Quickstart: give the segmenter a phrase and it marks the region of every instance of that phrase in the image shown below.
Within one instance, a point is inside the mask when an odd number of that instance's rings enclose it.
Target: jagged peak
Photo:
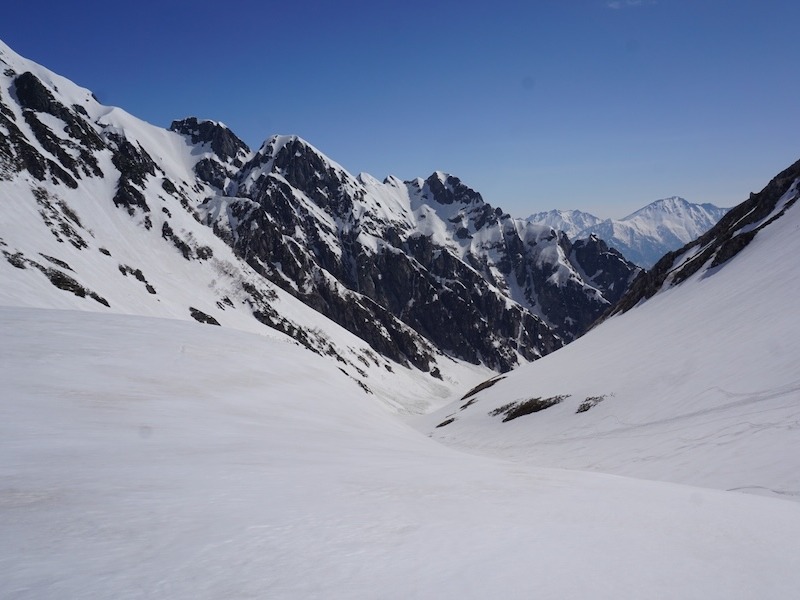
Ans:
[[[343,166],[336,162],[316,147],[300,136],[293,134],[289,135],[279,134],[275,134],[268,138],[262,145],[257,152],[253,160],[254,165],[262,165],[270,163],[270,166],[279,155],[288,148],[290,153],[294,149],[294,155],[285,157],[288,159],[295,157],[299,158],[308,153],[312,154],[328,166],[345,174],[348,178],[356,180]]]
[[[430,201],[434,201],[440,204],[450,204],[457,203],[466,205],[471,204],[485,204],[481,194],[466,185],[457,177],[441,171],[435,171],[419,186]]]
[[[188,116],[183,119],[177,120],[173,120],[169,129],[181,133],[190,133],[199,132],[201,127],[226,130],[231,131],[229,127],[222,122],[210,119],[199,118],[195,116]]]
[[[191,116],[180,120],[174,120],[170,126],[170,130],[190,138],[192,144],[209,144],[213,152],[223,161],[241,159],[246,155],[250,154],[250,148],[222,122]]]
[[[274,134],[266,139],[258,151],[258,154],[265,156],[273,157],[278,154],[281,150],[287,146],[294,145],[307,148],[319,155],[324,155],[318,149],[304,139],[297,135],[291,134]]]

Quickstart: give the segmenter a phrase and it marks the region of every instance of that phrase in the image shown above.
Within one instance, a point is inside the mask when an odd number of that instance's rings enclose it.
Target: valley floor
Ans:
[[[0,383],[0,598],[719,598],[790,598],[800,587],[800,505],[770,498],[582,472],[545,469],[457,452],[414,431],[327,361],[285,342],[240,332],[178,321],[48,310],[1,308],[0,317]]]

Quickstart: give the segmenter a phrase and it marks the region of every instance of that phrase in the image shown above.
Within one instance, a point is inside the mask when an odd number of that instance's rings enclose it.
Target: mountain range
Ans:
[[[283,332],[315,351],[342,357],[346,352],[276,305],[287,294],[362,339],[380,358],[357,361],[371,363],[387,360],[442,378],[442,367],[455,360],[503,371],[548,353],[579,336],[618,299],[640,270],[598,239],[571,242],[561,231],[515,219],[452,176],[441,172],[406,182],[390,177],[381,182],[364,173],[356,177],[297,136],[272,136],[255,152],[220,122],[189,118],[175,121],[169,131],[145,123],[119,109],[100,105],[91,93],[2,47],[3,75],[0,90],[0,191],[14,201],[1,231],[5,298],[26,297],[32,304],[196,319],[205,323],[252,327],[254,321]],[[52,287],[57,293],[21,294],[19,290]]]
[[[646,269],[650,268],[666,253],[679,248],[709,230],[729,210],[709,204],[695,204],[676,196],[655,201],[621,219],[601,219],[589,213],[576,210],[554,210],[532,214],[526,219],[531,222],[545,225],[564,231],[573,241],[595,235],[620,252],[630,261]]]

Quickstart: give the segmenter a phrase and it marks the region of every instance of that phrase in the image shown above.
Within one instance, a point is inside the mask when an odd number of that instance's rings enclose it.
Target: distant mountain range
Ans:
[[[592,214],[576,210],[554,210],[533,214],[526,219],[530,222],[542,224],[564,231],[572,240],[586,238],[594,234],[619,251],[629,260],[642,267],[649,269],[666,253],[681,247],[710,229],[729,210],[709,204],[695,204],[676,196],[655,201],[621,219],[601,219]]]

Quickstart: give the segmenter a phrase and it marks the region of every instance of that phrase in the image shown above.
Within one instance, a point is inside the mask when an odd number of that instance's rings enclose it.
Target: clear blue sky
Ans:
[[[800,3],[788,0],[575,0],[400,2],[331,0],[235,1],[172,0],[127,2],[58,1],[28,2],[9,0],[2,11],[0,37],[16,51],[93,90],[103,103],[121,106],[138,117],[165,127],[174,119],[190,115],[221,120],[254,148],[273,133],[298,133],[351,171],[411,178],[442,170],[455,174],[490,201],[517,216],[552,208],[576,208],[618,218],[655,199],[673,195],[720,205],[737,204],[800,156]]]

